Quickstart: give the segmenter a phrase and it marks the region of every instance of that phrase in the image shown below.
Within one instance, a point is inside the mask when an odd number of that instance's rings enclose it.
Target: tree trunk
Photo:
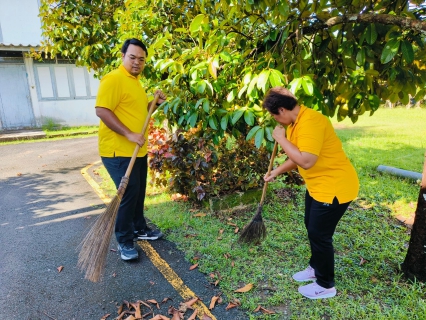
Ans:
[[[402,270],[407,278],[414,280],[414,278],[418,281],[426,282],[426,153],[425,158],[422,176],[422,180],[417,206],[408,249],[405,259],[401,266]]]

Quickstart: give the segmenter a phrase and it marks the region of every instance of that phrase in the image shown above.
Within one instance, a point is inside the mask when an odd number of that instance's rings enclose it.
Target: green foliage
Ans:
[[[384,0],[367,5],[361,1],[327,1],[217,0],[212,2],[171,0],[100,1],[66,0],[59,1],[45,0],[41,8],[45,51],[71,58],[102,73],[106,72],[119,63],[119,49],[123,40],[130,37],[142,38],[148,45],[150,62],[145,69],[148,86],[162,88],[172,98],[162,106],[170,125],[186,130],[200,125],[207,133],[208,128],[214,130],[212,137],[216,144],[227,133],[236,136],[249,134],[251,128],[256,128],[255,139],[256,147],[273,144],[268,130],[275,124],[261,108],[262,98],[268,89],[275,86],[287,86],[299,97],[301,102],[329,116],[337,114],[339,122],[348,116],[354,122],[366,112],[373,114],[377,109],[380,101],[386,100],[407,102],[410,94],[418,100],[426,95],[426,56],[425,37],[420,33],[424,26],[424,3],[411,6],[405,1]]]
[[[263,96],[273,86],[287,86],[302,103],[340,121],[348,118],[355,123],[362,114],[374,114],[383,100],[408,102],[411,96],[420,101],[426,94],[426,55],[424,2],[415,2],[386,0],[367,3],[358,0],[318,1],[227,0],[203,1],[162,0],[105,0],[101,1],[65,0],[58,1],[46,0],[42,3],[40,15],[43,22],[44,52],[70,58],[103,74],[120,64],[120,46],[125,39],[136,36],[148,44],[148,61],[145,71],[145,83],[149,91],[159,87],[168,94],[169,99],[156,114],[157,121],[167,120],[170,132],[176,132],[170,153],[175,156],[165,159],[155,158],[157,168],[164,167],[169,169],[175,191],[195,195],[200,199],[207,194],[218,194],[227,187],[216,184],[214,167],[220,156],[221,140],[228,136],[236,138],[239,144],[244,138],[263,152],[263,148],[272,149],[273,140],[271,132],[276,122],[261,108]],[[251,178],[237,187],[248,185],[256,179],[257,175],[247,175]],[[188,136],[195,129],[196,135]],[[259,158],[255,163],[263,163]]]
[[[154,142],[149,151],[149,167],[154,180],[157,185],[168,186],[170,191],[185,195],[194,200],[201,200],[238,191],[244,191],[249,189],[258,188],[263,185],[263,175],[267,170],[269,162],[269,154],[265,148],[256,149],[252,147],[252,143],[242,138],[237,139],[227,136],[216,147],[212,141],[211,136],[207,133],[202,134],[200,130],[196,128],[186,132],[178,130],[167,140],[164,129],[153,129],[152,137]]]
[[[48,117],[44,117],[42,120],[42,129],[47,132],[48,131],[53,131],[57,130],[62,129],[62,126],[58,123],[55,120],[55,119]]]
[[[46,57],[55,57],[57,54],[64,58],[74,59],[77,65],[84,65],[100,73],[111,70],[112,66],[118,62],[119,55],[111,50],[121,43],[118,33],[118,22],[114,17],[116,10],[124,6],[124,0],[95,0],[91,1],[79,0],[42,0],[40,8],[40,16],[42,23],[42,35],[45,39],[42,43],[42,52],[33,53],[37,58]]]

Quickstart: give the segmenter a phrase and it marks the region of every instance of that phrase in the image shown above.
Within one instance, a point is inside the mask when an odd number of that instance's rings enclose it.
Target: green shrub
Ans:
[[[188,196],[192,200],[201,200],[230,193],[263,187],[263,177],[269,167],[270,153],[263,146],[259,149],[255,148],[253,141],[247,141],[242,137],[237,139],[227,136],[221,139],[218,145],[213,144],[213,133],[203,132],[199,129],[192,129],[186,132],[178,130],[168,137],[167,131],[161,127],[151,131],[149,158],[149,165],[152,179],[155,185],[166,186],[173,192]]]

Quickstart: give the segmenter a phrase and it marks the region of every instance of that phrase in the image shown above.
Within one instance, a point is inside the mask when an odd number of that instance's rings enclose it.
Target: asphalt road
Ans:
[[[153,308],[154,314],[167,315],[167,308],[172,305],[177,308],[184,299],[181,294],[139,247],[140,259],[134,262],[122,262],[117,252],[109,251],[104,277],[97,284],[88,281],[76,266],[78,255],[77,246],[86,234],[95,217],[104,210],[105,206],[92,187],[81,174],[81,169],[99,160],[96,136],[65,140],[6,145],[0,146],[0,242],[1,246],[0,267],[0,320],[7,319],[64,319],[68,320],[99,319],[110,313],[109,320],[117,317],[117,307],[125,300],[131,302],[153,299],[159,302],[166,298],[172,299],[160,304],[160,309]],[[220,288],[209,283],[206,275],[189,270],[190,265],[174,244],[165,239],[150,243],[156,252],[182,281],[182,286],[186,286],[208,306],[212,297],[220,292]],[[225,311],[225,303],[214,308],[210,314],[217,319],[249,319],[246,315],[237,308]],[[116,247],[115,238],[111,242],[111,249]],[[143,313],[150,311],[145,307]],[[190,316],[188,311],[184,319]]]

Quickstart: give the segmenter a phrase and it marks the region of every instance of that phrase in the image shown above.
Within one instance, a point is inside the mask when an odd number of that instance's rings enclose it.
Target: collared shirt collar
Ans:
[[[119,68],[126,76],[131,77],[138,80],[141,78],[141,75],[136,76],[136,77],[130,74],[125,68],[122,64],[119,67]]]
[[[300,106],[300,109],[296,119],[294,123],[291,124],[292,127],[295,127],[301,117],[301,116],[303,113],[307,108],[307,107],[302,104],[298,106]]]

